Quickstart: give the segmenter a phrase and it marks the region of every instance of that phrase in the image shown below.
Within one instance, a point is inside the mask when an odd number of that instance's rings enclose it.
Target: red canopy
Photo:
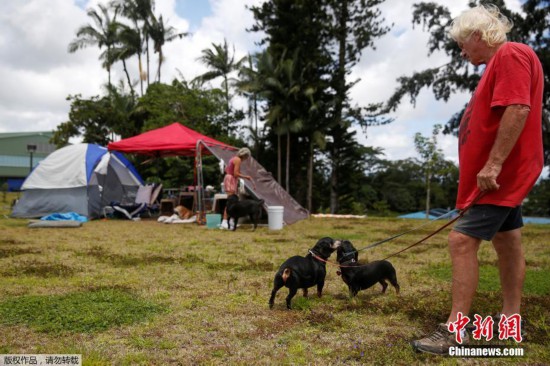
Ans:
[[[233,150],[237,149],[214,139],[206,136],[176,122],[167,126],[145,132],[139,135],[108,144],[108,150],[159,157],[174,156],[195,156],[198,141],[202,140],[206,146],[218,146]]]

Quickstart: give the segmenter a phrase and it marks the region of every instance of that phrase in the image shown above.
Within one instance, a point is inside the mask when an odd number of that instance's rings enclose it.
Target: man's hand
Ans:
[[[487,191],[498,190],[500,186],[497,182],[497,178],[501,171],[502,167],[501,165],[493,164],[486,164],[482,169],[477,175],[477,185],[481,192]]]

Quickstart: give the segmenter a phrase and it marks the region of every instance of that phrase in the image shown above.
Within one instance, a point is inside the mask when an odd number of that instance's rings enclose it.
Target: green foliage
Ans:
[[[436,99],[448,100],[452,94],[458,91],[473,92],[480,78],[481,69],[473,66],[461,56],[461,52],[455,41],[451,39],[448,33],[452,20],[451,14],[447,7],[431,2],[420,2],[413,5],[413,25],[420,25],[431,34],[428,41],[428,55],[440,50],[445,52],[449,58],[449,62],[438,68],[419,71],[410,76],[402,76],[397,79],[400,85],[389,99],[386,105],[386,110],[395,110],[403,98],[408,94],[413,105],[421,90],[425,88],[431,88]],[[522,2],[523,13],[516,13],[509,10],[503,0],[497,0],[492,3],[499,7],[504,15],[512,19],[514,26],[509,36],[510,41],[527,43],[535,50],[545,70],[550,68],[550,53],[548,45],[550,41],[550,35],[548,31],[550,27],[550,8],[547,0],[529,0]],[[550,164],[550,76],[546,73],[543,101],[543,133],[545,158],[546,164]],[[443,133],[456,133],[464,108],[450,116]],[[486,2],[479,0],[473,0],[469,2],[470,8]]]
[[[69,113],[69,121],[63,123],[58,126],[51,141],[59,147],[65,146],[71,137],[81,136],[84,143],[94,143],[105,146],[111,141],[113,133],[122,136],[123,138],[132,136],[140,132],[141,128],[140,124],[135,122],[133,115],[135,104],[133,96],[125,93],[121,85],[120,89],[110,88],[107,96],[94,96],[88,99],[84,99],[79,95],[70,96],[66,99],[72,102]]]
[[[541,216],[550,216],[550,179],[547,178],[542,180],[535,185],[532,190],[529,194],[528,199],[524,203],[522,208],[524,215]]]
[[[65,332],[81,332],[85,333],[103,331],[112,327],[131,324],[149,319],[153,315],[163,312],[162,307],[151,302],[143,300],[125,291],[114,289],[100,289],[93,291],[72,293],[64,295],[34,296],[26,296],[5,300],[0,303],[0,323],[7,325],[24,325],[29,326],[40,332],[54,333]]]
[[[372,207],[376,214],[380,216],[388,216],[390,215],[390,211],[389,209],[390,207],[387,201],[383,200],[381,201],[377,201],[372,204]]]
[[[225,103],[225,115],[223,127],[224,132],[231,135],[234,130],[233,121],[231,117],[232,109],[231,104],[232,94],[230,90],[232,85],[236,84],[236,80],[230,75],[240,69],[246,58],[244,57],[237,61],[235,59],[235,49],[231,56],[226,39],[223,44],[212,44],[212,49],[202,49],[202,55],[199,59],[202,63],[206,65],[210,70],[194,79],[194,81],[202,83],[221,77],[223,78],[222,86]]]
[[[220,123],[220,118],[224,111],[224,103],[222,94],[218,91],[214,90],[203,90],[191,87],[184,81],[174,80],[170,85],[159,83],[150,84],[146,94],[139,101],[136,110],[138,117],[143,123],[143,132],[168,125],[174,122],[179,122],[194,130],[215,138],[223,138]]]
[[[339,156],[340,145],[345,145],[347,141],[340,138],[355,122],[365,126],[370,123],[381,123],[377,118],[379,111],[377,105],[363,109],[350,106],[348,92],[356,81],[347,81],[346,76],[351,68],[358,60],[363,49],[374,45],[374,40],[388,32],[377,6],[382,4],[383,0],[368,1],[334,1],[330,0],[290,2],[285,0],[272,0],[251,8],[256,22],[250,30],[266,34],[260,44],[269,46],[258,59],[258,74],[246,73],[256,78],[256,83],[247,82],[246,86],[255,85],[260,96],[266,99],[269,108],[266,114],[269,129],[267,139],[278,148],[277,175],[280,181],[286,180],[286,188],[303,201],[307,201],[309,209],[314,209],[312,202],[318,207],[329,204],[331,212],[340,212],[340,207],[345,207],[343,211],[351,209],[349,202],[343,202],[337,187],[341,185],[339,167],[347,156]],[[329,154],[331,160],[327,165],[330,176],[329,189],[330,199],[328,203],[316,201],[319,185],[313,189],[315,170],[325,170],[324,162],[314,163],[314,156],[325,149],[328,135],[335,141]],[[281,161],[286,144],[286,170],[283,177]],[[354,184],[359,184],[361,174],[346,178]],[[307,165],[306,179],[292,179],[304,175],[299,164]],[[297,141],[303,145],[296,150],[292,147]],[[286,135],[286,142],[282,142],[281,135]]]
[[[119,12],[119,7],[112,8],[99,3],[98,7],[100,12],[94,9],[88,9],[87,14],[93,21],[95,25],[86,25],[79,28],[76,33],[77,38],[70,43],[68,49],[72,53],[80,49],[90,46],[97,45],[99,49],[106,48],[106,51],[102,52],[99,58],[103,61],[103,66],[108,70],[108,84],[111,85],[111,74],[110,70],[113,63],[110,53],[117,41],[117,23],[116,19]]]

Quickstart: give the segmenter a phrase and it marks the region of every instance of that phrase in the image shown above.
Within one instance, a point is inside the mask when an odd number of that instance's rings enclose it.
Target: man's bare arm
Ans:
[[[506,107],[502,117],[495,141],[493,145],[487,161],[485,165],[477,175],[477,182],[478,186],[481,191],[495,190],[499,188],[497,181],[498,176],[501,172],[502,166],[515,145],[525,125],[525,122],[530,111],[529,107],[525,105],[511,105]]]

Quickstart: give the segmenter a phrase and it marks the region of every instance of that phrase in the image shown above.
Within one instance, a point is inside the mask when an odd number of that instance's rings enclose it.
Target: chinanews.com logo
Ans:
[[[513,347],[498,345],[470,345],[462,344],[464,339],[466,328],[472,319],[458,312],[457,320],[448,324],[448,331],[455,334],[455,342],[460,345],[450,347],[448,352],[449,356],[456,357],[520,357],[524,356],[524,349],[520,347]],[[481,340],[490,341],[498,336],[498,340],[513,340],[518,344],[522,342],[522,323],[520,314],[515,314],[508,316],[501,314],[498,318],[498,324],[490,315],[485,318],[475,313],[473,323],[472,339],[477,340]]]

